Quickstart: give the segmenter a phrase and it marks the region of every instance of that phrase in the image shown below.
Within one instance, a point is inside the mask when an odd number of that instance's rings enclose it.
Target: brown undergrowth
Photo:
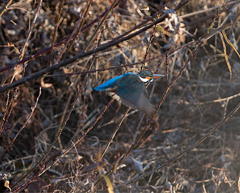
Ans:
[[[126,1],[122,0],[56,1],[28,0],[14,1],[8,0],[0,4],[0,82],[0,184],[1,192],[150,192],[197,192],[227,192],[232,193],[240,191],[239,141],[240,137],[239,100],[240,42],[240,4],[238,0],[226,1],[222,0],[214,1],[205,0],[173,1],[139,0]],[[148,86],[151,102],[156,106],[157,114],[150,116],[125,106],[107,93],[93,92],[92,88],[110,78],[129,71],[137,72],[143,69],[147,69],[153,72],[165,74],[166,77]]]

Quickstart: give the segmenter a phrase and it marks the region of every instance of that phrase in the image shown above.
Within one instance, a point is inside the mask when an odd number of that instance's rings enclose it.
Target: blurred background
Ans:
[[[240,91],[239,73],[240,69],[239,55],[240,37],[240,2],[236,0],[181,0],[54,0],[50,1],[40,0],[4,0],[0,4],[0,81],[2,88],[55,64],[66,61],[66,65],[44,74],[20,85],[0,93],[0,184],[1,192],[142,192],[158,192],[169,193],[182,192],[191,193],[223,192],[234,193],[240,191],[240,120],[238,111]],[[148,86],[149,99],[158,111],[153,117],[140,111],[126,107],[110,93],[93,91],[92,88],[115,76],[128,72],[138,72],[144,69],[167,75]],[[96,50],[88,55],[69,62],[69,59],[80,53],[87,53],[109,42],[113,44],[105,49]],[[127,35],[143,30],[131,38]],[[116,42],[123,37],[128,37],[124,41]]]

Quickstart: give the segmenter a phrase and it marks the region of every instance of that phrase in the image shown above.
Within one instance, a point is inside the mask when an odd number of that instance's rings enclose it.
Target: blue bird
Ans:
[[[141,110],[147,113],[147,114],[151,114],[155,111],[154,107],[150,102],[147,95],[147,91],[145,85],[147,83],[151,82],[155,79],[157,79],[164,76],[164,75],[157,74],[153,74],[149,71],[141,71],[140,73],[136,73],[130,72],[120,75],[108,80],[102,84],[94,88],[93,89],[93,90],[98,91],[109,91],[113,92],[119,96],[124,104],[133,108]]]

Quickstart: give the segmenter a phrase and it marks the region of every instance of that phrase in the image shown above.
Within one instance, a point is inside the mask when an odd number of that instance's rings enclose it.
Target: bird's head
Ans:
[[[156,74],[151,73],[153,72],[147,71],[140,71],[138,74],[139,77],[141,81],[145,83],[150,82],[151,82],[155,79],[158,79],[165,76],[166,75]]]

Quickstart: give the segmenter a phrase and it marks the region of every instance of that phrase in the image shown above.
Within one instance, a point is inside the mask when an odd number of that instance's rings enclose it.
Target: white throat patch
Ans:
[[[150,80],[145,78],[143,78],[139,76],[140,80],[145,83],[150,81],[151,83],[151,78]]]

